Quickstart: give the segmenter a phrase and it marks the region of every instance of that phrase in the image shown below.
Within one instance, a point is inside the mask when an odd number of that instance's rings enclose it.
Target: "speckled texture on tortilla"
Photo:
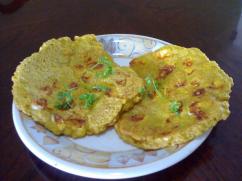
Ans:
[[[148,81],[149,86],[146,87],[143,100],[139,103],[131,110],[123,115],[115,126],[117,132],[123,140],[140,148],[147,149],[157,149],[187,142],[206,132],[210,128],[216,125],[218,121],[227,119],[230,113],[229,108],[229,96],[233,82],[232,78],[227,75],[218,65],[215,61],[209,60],[206,55],[196,48],[188,48],[172,45],[167,45],[152,53],[149,53],[134,59],[131,63],[131,67],[139,76]],[[159,90],[155,91],[154,86]]]
[[[98,134],[104,131],[116,122],[118,117],[121,112],[129,109],[141,99],[138,91],[143,85],[143,80],[131,69],[127,67],[121,67],[114,63],[111,57],[103,48],[102,44],[96,40],[95,35],[86,35],[80,37],[76,36],[73,41],[68,37],[56,39],[52,39],[46,42],[41,46],[39,51],[24,59],[17,68],[12,78],[13,82],[13,86],[12,90],[14,101],[19,109],[57,135],[68,135],[72,137],[82,137],[86,135]],[[85,107],[85,98],[89,96],[93,98],[86,103],[90,105]],[[108,65],[97,62],[103,57]],[[58,104],[59,98],[63,104]],[[79,96],[84,95],[82,100]]]

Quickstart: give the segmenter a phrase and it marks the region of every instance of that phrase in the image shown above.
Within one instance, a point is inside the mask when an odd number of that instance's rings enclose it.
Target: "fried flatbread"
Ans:
[[[144,96],[142,101],[136,105],[128,112],[124,113],[118,122],[115,126],[117,132],[123,140],[131,144],[144,149],[157,149],[175,145],[185,143],[197,137],[216,125],[218,121],[226,119],[230,114],[228,101],[233,81],[218,65],[215,61],[211,61],[198,48],[185,48],[173,45],[167,45],[152,53],[148,53],[140,57],[134,59],[130,64],[132,69],[136,71],[138,75],[146,81],[146,85],[141,91]]]
[[[72,40],[67,37],[56,39],[52,39],[44,43],[40,48],[39,52],[33,54],[29,57],[25,58],[17,68],[12,78],[13,82],[12,90],[14,101],[19,109],[57,135],[68,135],[74,137],[80,137],[93,134],[99,134],[115,123],[121,111],[129,109],[142,98],[137,91],[143,86],[143,80],[130,68],[118,66],[104,49],[101,43],[97,41],[95,35],[84,35],[86,36],[76,37]]]

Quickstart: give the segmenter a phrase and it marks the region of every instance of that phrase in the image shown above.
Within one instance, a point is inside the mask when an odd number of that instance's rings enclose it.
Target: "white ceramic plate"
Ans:
[[[93,178],[111,179],[130,178],[145,175],[159,171],[171,166],[180,161],[189,155],[201,145],[208,136],[211,130],[194,140],[184,145],[178,145],[172,148],[162,149],[155,151],[143,151],[121,141],[113,129],[109,130],[103,134],[96,136],[88,136],[84,138],[77,139],[73,139],[63,136],[57,137],[22,113],[17,108],[13,102],[12,110],[13,118],[15,127],[21,139],[30,151],[42,160],[52,166],[63,171],[73,174],[81,176]],[[157,39],[143,36],[124,34],[110,34],[97,36],[99,41],[103,43],[105,48],[114,58],[117,63],[123,66],[128,66],[131,59],[144,53],[149,51],[153,51],[162,46],[169,43]]]

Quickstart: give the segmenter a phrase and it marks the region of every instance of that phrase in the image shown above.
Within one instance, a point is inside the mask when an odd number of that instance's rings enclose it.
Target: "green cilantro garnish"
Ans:
[[[158,89],[158,84],[157,80],[152,80],[152,83],[155,91],[157,95],[161,98],[162,98],[162,96],[159,90]]]
[[[98,61],[98,64],[100,64],[112,66],[112,62],[107,58],[109,57],[104,56],[102,57],[100,57]]]
[[[162,97],[162,96],[158,88],[158,84],[157,80],[154,80],[151,76],[148,76],[146,77],[145,78],[146,85],[144,86],[147,88],[152,87],[156,93],[161,99]]]
[[[57,103],[55,104],[55,108],[62,110],[67,110],[71,108],[73,102],[73,98],[71,92],[71,90],[67,90],[69,91],[61,91],[57,93]]]
[[[181,108],[181,103],[177,101],[172,101],[170,104],[170,111],[173,113],[179,114],[180,106]]]
[[[63,110],[67,110],[71,108],[71,105],[69,103],[65,102],[61,104],[56,104],[55,107],[56,109]]]
[[[151,76],[146,76],[148,77],[145,77],[146,86],[148,87],[151,86],[152,82],[152,80],[153,80]]]
[[[144,95],[145,93],[145,87],[141,87],[138,91],[141,95]]]
[[[84,101],[84,108],[89,108],[93,105],[96,100],[96,98],[95,94],[89,93],[85,93],[81,95],[80,95],[79,99]]]
[[[113,70],[111,66],[106,66],[102,72],[99,72],[95,75],[100,78],[105,78],[112,74],[113,74]]]
[[[110,88],[106,86],[102,85],[96,85],[92,87],[92,89],[105,92],[109,90],[110,90]]]
[[[112,62],[108,60],[108,58],[104,56],[105,57],[100,57],[96,65],[93,65],[95,66],[91,68],[93,68],[99,64],[105,65],[104,66],[104,70],[100,72],[97,73],[96,76],[101,78],[105,78],[114,73],[112,65]]]

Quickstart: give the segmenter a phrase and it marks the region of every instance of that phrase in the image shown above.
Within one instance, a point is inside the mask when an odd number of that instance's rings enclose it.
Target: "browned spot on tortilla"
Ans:
[[[106,94],[109,98],[112,94],[112,90],[111,89],[107,89],[109,90],[105,91],[105,96]]]
[[[150,92],[148,92],[148,96],[150,99],[154,99],[156,96],[156,92],[154,91]]]
[[[203,88],[199,89],[197,89],[194,93],[193,91],[193,96],[200,96],[205,94],[205,89]]]
[[[131,66],[135,65],[137,62],[136,58],[135,60],[134,58],[130,63]]]
[[[136,115],[132,115],[130,118],[131,121],[136,121],[134,122],[140,121],[144,119],[144,115],[140,114],[134,114]]]
[[[76,63],[75,68],[80,69],[84,68],[83,67],[83,65],[81,64],[77,64]]]
[[[216,87],[212,84],[207,87],[210,89],[217,89],[217,87]]]
[[[205,112],[202,111],[200,107],[197,106],[198,102],[195,102],[191,104],[190,107],[190,112],[194,114],[198,120],[201,120],[207,117]]]
[[[36,100],[35,103],[40,106],[44,108],[48,107],[47,106],[47,100],[44,98],[40,98]]]
[[[176,81],[175,87],[177,87],[177,88],[185,86],[185,81],[178,81],[177,83]]]
[[[86,62],[86,65],[89,67],[91,67],[97,64],[97,62],[90,57],[89,56]]]
[[[179,113],[181,113],[183,109],[183,103],[180,101],[179,100],[180,106],[178,110]]]
[[[159,69],[158,77],[156,78],[160,79],[164,78],[168,75],[174,70],[174,66],[172,65],[165,65],[165,66]]]
[[[179,127],[179,125],[175,125],[171,128],[174,129],[180,128]]]
[[[93,68],[96,69],[100,69],[104,67],[104,65],[102,64],[95,64],[97,65]]]
[[[78,126],[81,127],[85,124],[86,121],[84,119],[80,118],[72,118],[70,119],[69,120],[69,121]]]
[[[184,65],[188,67],[192,66],[193,64],[191,60],[185,60],[187,61],[183,62],[183,66]]]
[[[133,59],[130,63],[131,67],[132,66],[136,64],[144,65],[146,64],[142,61],[141,60],[137,61],[137,59]]]
[[[166,123],[170,123],[171,122],[169,118],[167,118],[166,121]]]
[[[58,114],[54,114],[54,118],[55,122],[59,123],[63,122],[63,118]]]
[[[71,82],[69,85],[69,88],[73,89],[71,88],[77,88],[78,86],[79,85],[75,82]]]
[[[196,80],[195,80],[191,82],[191,86],[192,85],[195,87],[197,87],[201,84]]]
[[[119,85],[125,86],[126,84],[126,79],[121,79],[114,81]]]
[[[39,89],[47,93],[45,94],[48,95],[48,96],[52,94],[53,92],[53,88],[54,90],[57,86],[57,80],[54,80],[51,86],[49,85],[44,86]]]
[[[91,78],[90,77],[84,74],[84,75],[81,76],[81,78],[83,81],[84,82],[89,82],[87,81]]]
[[[48,85],[43,87],[42,87],[39,89],[47,93],[45,94],[47,95],[51,95],[53,91],[51,87]]]
[[[59,82],[55,79],[52,84],[52,88],[55,89],[53,88],[57,88],[57,82]]]

